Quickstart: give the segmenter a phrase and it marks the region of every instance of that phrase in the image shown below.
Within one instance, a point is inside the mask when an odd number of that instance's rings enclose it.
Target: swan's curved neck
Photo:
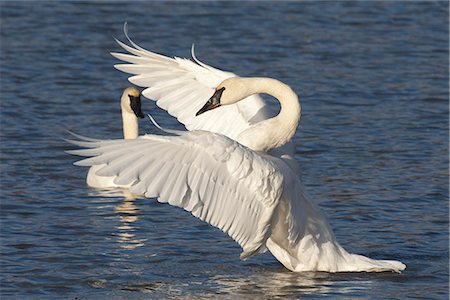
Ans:
[[[122,107],[122,115],[123,129],[124,139],[135,139],[137,138],[139,134],[138,119],[135,115],[134,113],[131,113],[126,110]]]
[[[287,85],[278,80],[269,78],[242,78],[243,82],[248,89],[249,95],[264,93],[275,97],[280,103],[281,108],[278,115],[270,119],[259,122],[249,128],[240,134],[237,139],[240,143],[256,151],[261,151],[266,152],[272,149],[280,147],[289,142],[294,135],[300,120],[301,112],[301,107],[298,97],[294,91]]]

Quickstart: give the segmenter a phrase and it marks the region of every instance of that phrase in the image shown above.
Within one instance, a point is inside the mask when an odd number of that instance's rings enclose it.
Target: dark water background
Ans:
[[[137,299],[160,298],[284,298],[398,299],[403,298],[448,299],[448,78],[448,2],[188,2],[27,2],[1,1],[1,279],[1,298]],[[181,210],[146,199],[130,200],[119,191],[107,193],[88,188],[85,184],[86,169],[73,166],[74,158],[63,152],[70,148],[61,138],[67,136],[64,129],[99,138],[119,138],[121,134],[119,98],[127,83],[126,76],[112,67],[117,61],[107,53],[120,50],[111,36],[123,38],[122,23],[129,22],[131,36],[146,48],[169,55],[187,57],[192,43],[196,42],[197,56],[206,63],[245,76],[271,76],[285,81],[299,93],[304,109],[297,137],[299,143],[297,155],[306,189],[327,214],[339,240],[348,250],[375,258],[399,259],[409,266],[403,274],[333,274],[319,273],[297,274],[287,271],[268,253],[243,262],[239,260],[240,249],[230,238]],[[148,100],[142,106],[165,126],[177,128],[177,123]],[[140,132],[153,132],[149,122],[143,121]]]

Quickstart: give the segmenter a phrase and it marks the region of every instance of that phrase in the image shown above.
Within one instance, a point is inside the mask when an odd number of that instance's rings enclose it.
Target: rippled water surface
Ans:
[[[12,2],[1,1],[1,299],[46,298],[211,298],[305,298],[378,299],[419,298],[448,299],[448,2],[428,2],[226,2]],[[328,215],[339,241],[350,251],[376,257],[402,260],[408,267],[404,273],[360,274],[292,273],[283,268],[270,254],[260,255],[243,262],[239,260],[240,249],[230,238],[179,209],[156,203],[151,199],[133,199],[123,191],[99,191],[87,187],[85,181],[86,169],[71,165],[77,159],[63,152],[71,147],[63,141],[66,128],[92,137],[117,138],[121,136],[119,99],[128,77],[111,67],[117,62],[108,52],[120,50],[112,37],[123,38],[122,23],[128,21],[132,37],[146,48],[172,56],[188,57],[191,44],[196,42],[197,56],[206,63],[245,76],[269,76],[283,80],[299,92],[304,113],[296,138],[298,142],[297,158],[301,166],[301,176],[307,190]],[[175,121],[148,100],[142,106],[167,127],[180,128]],[[142,121],[141,133],[154,131],[148,121]]]

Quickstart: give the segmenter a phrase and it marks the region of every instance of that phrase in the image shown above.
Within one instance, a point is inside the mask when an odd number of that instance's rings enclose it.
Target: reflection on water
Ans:
[[[139,210],[134,204],[135,196],[128,192],[124,191],[124,194],[129,194],[124,197],[124,199],[122,203],[116,207],[115,211],[119,214],[120,224],[117,228],[119,232],[118,233],[118,242],[120,243],[120,247],[124,249],[132,250],[138,247],[144,246],[145,239],[137,239],[134,232],[139,231],[138,227],[133,224],[138,220],[138,216]]]
[[[232,277],[221,275],[215,276],[214,281],[219,284],[219,288],[220,292],[228,294],[250,294],[252,291],[260,289],[264,290],[264,294],[270,297],[274,297],[286,295],[292,289],[302,293],[327,293],[330,289],[327,285],[327,281],[318,280],[317,275],[300,274],[299,276],[293,276],[290,274],[283,272],[264,272],[263,275],[253,275],[249,277]],[[328,281],[328,285],[332,284]]]
[[[310,272],[298,274],[282,270],[274,270],[270,271],[266,270],[263,272],[246,277],[239,276],[221,275],[214,276],[211,280],[218,284],[218,291],[223,294],[240,295],[249,295],[253,294],[255,290],[260,292],[267,297],[285,297],[296,293],[302,295],[319,294],[324,295],[332,293],[342,295],[359,292],[369,289],[371,285],[370,281],[359,280],[356,282],[351,282],[347,280],[343,280],[341,285],[335,277],[340,275]]]
[[[329,296],[329,297],[354,298],[358,295],[367,294],[376,285],[373,280],[367,279],[365,275],[351,274],[306,273],[293,273],[281,268],[275,270],[262,267],[256,267],[251,274],[229,273],[214,274],[215,270],[205,270],[203,275],[193,274],[188,283],[175,280],[150,281],[126,284],[121,286],[119,290],[140,292],[191,299],[217,297],[239,299],[261,298],[266,299],[297,299],[304,296],[310,298]]]
[[[97,196],[108,198],[108,197],[123,198],[118,205],[114,207],[114,210],[118,215],[120,223],[116,227],[117,231],[116,235],[118,239],[119,247],[123,249],[131,250],[145,245],[144,242],[148,239],[142,239],[136,238],[135,232],[139,232],[140,230],[138,226],[135,225],[139,218],[139,209],[134,202],[138,197],[125,189],[115,188],[111,189],[100,189],[89,194],[92,196]]]

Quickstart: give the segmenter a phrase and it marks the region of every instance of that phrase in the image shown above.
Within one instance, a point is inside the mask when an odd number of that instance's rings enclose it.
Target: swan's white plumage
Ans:
[[[103,176],[113,176],[115,184],[130,185],[130,191],[148,197],[157,197],[158,201],[181,207],[203,220],[227,233],[243,247],[243,258],[268,249],[287,268],[293,271],[325,271],[329,272],[380,271],[403,271],[406,266],[399,261],[376,260],[346,252],[336,240],[326,218],[317,206],[305,193],[298,177],[295,161],[284,150],[293,150],[288,143],[283,148],[272,149],[290,140],[299,122],[300,108],[296,94],[287,85],[272,79],[233,79],[225,84],[225,80],[236,75],[218,70],[199,62],[193,53],[194,62],[177,58],[172,59],[148,51],[131,42],[132,48],[118,41],[121,46],[131,54],[112,53],[114,56],[131,64],[115,66],[120,70],[133,74],[129,81],[146,88],[142,94],[153,100],[184,124],[190,132],[173,132],[173,136],[146,135],[134,140],[93,140],[80,138],[72,143],[88,149],[70,151],[75,155],[92,156],[76,164],[87,166],[105,164],[97,173]],[[235,103],[217,108],[199,116],[194,116],[220,83],[227,85],[229,99],[239,85],[248,92],[245,99]],[[253,94],[265,91],[280,100],[281,110],[278,117],[266,120],[267,114],[264,103],[259,96]]]
[[[105,164],[103,168],[97,171],[97,175],[114,177],[114,183],[120,185],[129,185],[132,193],[141,194],[185,209],[197,217],[226,232],[244,248],[243,258],[265,249],[265,242],[270,234],[268,230],[282,191],[283,176],[271,161],[224,136],[208,132],[195,131],[176,136],[145,135],[133,140],[110,140],[74,142],[79,145],[90,149],[70,151],[73,155],[94,156],[75,163],[81,166]]]
[[[126,139],[133,139],[137,138],[139,134],[139,130],[138,121],[137,117],[131,106],[130,96],[139,97],[140,99],[140,91],[134,87],[127,87],[123,92],[121,99],[122,122],[124,137]],[[99,165],[92,165],[88,172],[86,180],[87,184],[92,187],[99,188],[105,188],[118,187],[127,188],[131,185],[119,185],[114,182],[116,176],[102,176],[97,172],[104,167],[104,163]],[[86,139],[91,141],[95,141],[95,139]],[[140,103],[139,105],[139,111],[140,109]],[[80,137],[80,136],[74,135]]]
[[[221,107],[202,115],[196,117],[195,113],[203,106],[205,101],[214,93],[214,89],[224,80],[231,77],[237,77],[234,73],[219,70],[202,63],[196,59],[194,52],[192,50],[193,61],[182,58],[171,58],[150,52],[130,41],[133,48],[117,40],[118,44],[131,54],[117,53],[110,53],[115,57],[130,64],[120,64],[114,65],[118,70],[135,75],[128,79],[138,86],[146,88],[142,93],[144,97],[155,100],[158,106],[166,110],[189,130],[203,130],[222,134],[232,139],[236,139],[238,135],[253,124],[267,118],[268,114],[264,101],[259,95],[253,95],[235,104]]]
[[[76,162],[79,166],[104,165],[96,174],[103,176],[110,176],[116,185],[130,186],[130,192],[152,198],[156,198],[161,202],[183,208],[198,218],[222,230],[235,240],[243,248],[242,259],[259,252],[263,252],[267,249],[287,268],[293,271],[359,272],[400,271],[406,267],[399,261],[375,260],[359,255],[349,253],[339,245],[325,217],[319,208],[305,193],[296,173],[283,159],[255,152],[222,135],[201,131],[179,133],[174,136],[145,135],[133,140],[86,140],[78,136],[82,140],[71,142],[86,149],[68,151],[72,154],[92,157]]]

